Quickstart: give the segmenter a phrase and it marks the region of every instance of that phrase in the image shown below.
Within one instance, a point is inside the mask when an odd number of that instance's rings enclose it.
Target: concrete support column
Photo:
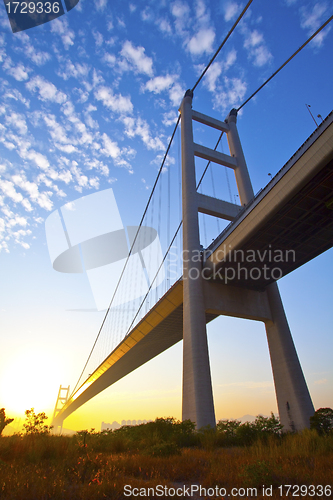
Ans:
[[[314,413],[314,408],[301,367],[293,341],[279,292],[277,284],[273,283],[266,288],[273,321],[266,322],[266,330],[273,374],[280,420],[284,427],[283,431],[298,431],[309,427],[309,419]]]
[[[198,216],[198,204],[197,200],[192,122],[192,99],[193,95],[192,91],[187,91],[182,102],[180,110],[181,114],[182,183],[183,235],[183,397],[182,420],[189,419],[195,422],[197,428],[209,425],[215,428],[216,422],[215,417],[211,379],[206,329],[205,306],[203,291],[203,279],[201,275],[200,246]]]
[[[232,108],[226,120],[229,126],[229,130],[227,136],[231,156],[235,157],[237,161],[237,167],[234,169],[241,205],[247,204],[254,196],[254,194],[246,163],[243,151],[237,129],[236,125],[237,117],[237,111]]]

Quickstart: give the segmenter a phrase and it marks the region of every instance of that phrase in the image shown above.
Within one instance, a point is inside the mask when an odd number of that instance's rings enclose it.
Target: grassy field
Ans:
[[[192,485],[193,498],[209,498],[214,499],[228,496],[236,498],[286,498],[287,489],[281,485],[290,485],[288,497],[315,498],[333,498],[330,488],[321,490],[319,485],[326,486],[333,484],[333,434],[320,436],[315,430],[306,430],[299,434],[283,434],[262,429],[255,433],[249,424],[241,433],[232,423],[218,426],[217,431],[207,429],[199,433],[195,432],[191,422],[176,422],[172,419],[158,419],[148,424],[100,433],[83,431],[71,437],[51,435],[48,431],[5,437],[0,437],[0,499],[44,500],[73,499],[91,500],[137,498],[190,498]],[[263,484],[266,489],[263,496]]]

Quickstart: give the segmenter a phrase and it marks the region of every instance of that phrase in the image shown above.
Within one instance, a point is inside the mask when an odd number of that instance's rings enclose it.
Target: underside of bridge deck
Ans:
[[[257,289],[263,289],[269,284],[286,275],[329,249],[333,246],[333,160],[330,160],[320,172],[316,175],[294,196],[253,234],[248,236],[238,248],[218,267],[219,273],[215,275],[216,280],[243,287]],[[267,272],[263,272],[264,266]],[[253,269],[260,269],[260,272]]]

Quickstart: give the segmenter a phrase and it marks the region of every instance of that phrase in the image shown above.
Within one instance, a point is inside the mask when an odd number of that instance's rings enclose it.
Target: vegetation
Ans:
[[[4,408],[0,409],[0,437],[5,427],[11,423],[15,419],[8,418],[6,417],[5,410]]]
[[[26,420],[23,425],[25,434],[29,435],[44,434],[49,434],[53,426],[50,427],[44,423],[46,419],[48,419],[44,412],[36,414],[33,407],[29,410],[25,410]]]
[[[310,419],[310,428],[317,430],[318,433],[322,435],[325,434],[329,434],[333,429],[333,410],[330,408],[319,408],[315,413]]]
[[[277,486],[284,485],[331,485],[333,480],[333,431],[321,433],[315,429],[306,430],[299,434],[281,433],[281,425],[273,414],[267,418],[258,416],[254,422],[244,424],[234,420],[219,421],[217,429],[205,428],[197,432],[191,421],[179,422],[172,418],[159,418],[152,422],[135,426],[125,426],[114,431],[97,432],[93,429],[80,431],[71,437],[53,435],[45,427],[45,414],[35,415],[33,409],[26,411],[25,433],[0,438],[0,500],[80,499],[85,500],[124,499],[124,486],[129,484],[133,488],[154,488],[158,485],[173,488],[199,484],[204,488],[226,488],[229,493],[232,488],[257,488],[256,498],[262,498],[262,486],[272,487],[272,498],[282,498]],[[242,492],[237,498],[251,498]],[[213,499],[221,496],[208,495]]]

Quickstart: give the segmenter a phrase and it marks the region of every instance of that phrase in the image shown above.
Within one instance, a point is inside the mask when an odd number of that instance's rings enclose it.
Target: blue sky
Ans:
[[[185,90],[191,88],[234,22],[245,3],[218,0],[133,1],[81,0],[76,8],[59,19],[24,32],[12,34],[4,7],[0,11],[0,267],[1,279],[0,302],[1,343],[0,360],[0,405],[17,414],[32,406],[52,414],[59,385],[75,384],[103,318],[103,312],[72,312],[67,309],[94,307],[87,276],[57,273],[53,270],[46,243],[45,220],[53,211],[82,196],[112,187],[124,223],[134,225],[139,222],[177,117],[178,108]],[[238,127],[255,193],[264,186],[314,130],[315,125],[305,105],[309,104],[318,122],[332,110],[332,30],[330,25],[244,108],[238,117]],[[273,2],[254,0],[250,9],[196,90],[192,104],[196,110],[224,119],[232,107],[237,107],[333,13],[329,0],[280,0]],[[217,418],[238,417],[244,414],[268,413],[276,407],[264,327],[260,324],[221,317],[208,327]],[[333,406],[332,393],[333,374],[329,355],[332,351],[332,254],[331,250],[280,281],[280,288],[296,345],[315,406]],[[169,351],[106,391],[68,420],[68,427],[99,427],[100,421],[146,418],[181,414],[181,344]],[[167,168],[176,170],[179,157],[179,139],[177,135]],[[215,140],[196,125],[194,131],[206,145],[213,145]],[[230,201],[225,179],[221,177],[217,196]],[[237,200],[236,186],[230,175],[231,199]]]

